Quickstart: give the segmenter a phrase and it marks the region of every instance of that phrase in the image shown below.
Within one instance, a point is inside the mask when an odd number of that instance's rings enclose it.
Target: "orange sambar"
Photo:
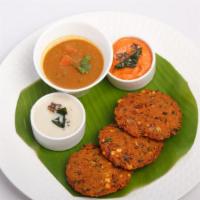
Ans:
[[[145,74],[150,68],[152,63],[152,52],[149,46],[142,40],[138,38],[134,37],[123,37],[116,41],[113,46],[114,56],[112,65],[110,70],[111,74],[117,77],[118,78],[126,80],[130,80],[138,78]],[[135,67],[129,67],[119,68],[121,69],[114,67],[119,63],[118,56],[120,54],[127,53],[127,55],[130,55],[131,51],[131,47],[132,45],[136,45],[140,47],[142,50],[142,52]]]
[[[104,60],[102,54],[98,48],[93,44],[86,40],[77,38],[68,39],[61,42],[50,48],[44,56],[43,63],[43,69],[46,76],[51,82],[60,87],[65,88],[76,89],[84,87],[89,85],[95,81],[100,75],[103,69]],[[85,71],[80,71],[81,63],[83,63],[83,70]],[[89,57],[89,60],[83,61],[85,57]]]

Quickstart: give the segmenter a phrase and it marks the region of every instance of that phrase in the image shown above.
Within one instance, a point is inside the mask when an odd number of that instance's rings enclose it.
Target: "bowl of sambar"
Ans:
[[[85,23],[79,22],[68,22],[67,20],[63,20],[48,27],[42,34],[37,41],[34,49],[33,58],[36,71],[42,80],[47,84],[57,90],[79,96],[83,95],[91,88],[100,82],[108,73],[112,63],[113,55],[112,45],[103,33],[95,27]]]

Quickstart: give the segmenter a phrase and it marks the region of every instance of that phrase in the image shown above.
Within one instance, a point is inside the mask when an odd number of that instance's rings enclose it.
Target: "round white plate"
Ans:
[[[73,197],[50,173],[39,160],[31,148],[26,145],[16,133],[15,128],[15,108],[20,91],[38,78],[34,70],[32,58],[33,47],[42,30],[39,30],[27,38],[16,47],[7,57],[0,66],[0,103],[1,107],[0,114],[0,166],[2,170],[12,183],[25,194],[32,199],[50,200],[83,199],[78,197]],[[83,21],[91,24],[99,28],[113,41],[121,36],[130,35],[134,35],[139,36],[150,42],[157,52],[169,60],[185,78],[187,80],[198,103],[200,102],[199,87],[200,89],[200,81],[198,74],[200,59],[200,52],[193,44],[182,35],[171,28],[157,21],[142,16],[116,12],[96,12],[77,15],[63,20],[76,21]],[[119,199],[135,200],[143,199],[161,200],[170,200],[177,199],[181,197],[195,186],[200,180],[200,134],[199,129],[193,146],[189,152],[177,162],[175,166],[170,171],[160,178],[148,185],[134,191]]]

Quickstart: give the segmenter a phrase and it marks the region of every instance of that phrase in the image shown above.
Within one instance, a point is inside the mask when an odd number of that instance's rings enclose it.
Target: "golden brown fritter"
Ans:
[[[104,157],[101,153],[100,149],[94,145],[88,144],[78,152],[74,153],[70,158],[66,167],[66,174],[68,183],[74,188],[74,190],[86,196],[95,197],[103,196],[114,192],[126,186],[131,178],[131,174],[127,171],[119,168],[114,167],[111,162],[104,158]]]
[[[169,96],[159,91],[147,90],[143,90],[142,92],[136,93],[130,93],[118,101],[118,105],[115,109],[115,119],[119,127],[122,128],[130,134],[135,137],[146,136],[152,139],[159,140],[163,140],[170,137],[170,136],[175,135],[180,128],[181,127],[182,115],[181,111],[177,103]]]
[[[99,137],[99,141],[100,147],[102,151],[102,154],[116,166],[120,167],[127,170],[134,170],[134,169],[143,167],[151,163],[155,160],[156,160],[160,153],[163,146],[163,142],[153,140],[145,137],[133,137],[128,134],[121,129],[116,126],[118,125],[109,125],[100,131]]]

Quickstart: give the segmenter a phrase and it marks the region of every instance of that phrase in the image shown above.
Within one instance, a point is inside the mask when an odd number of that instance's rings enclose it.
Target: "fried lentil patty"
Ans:
[[[155,160],[156,160],[160,153],[163,146],[163,142],[159,141],[157,141],[144,137],[133,137],[128,134],[121,129],[116,126],[118,125],[111,124],[102,129],[99,134],[99,141],[100,147],[102,151],[102,154],[116,166],[120,167],[127,170],[132,170],[143,167],[151,163]]]
[[[170,136],[175,135],[180,128],[181,127],[182,115],[181,111],[177,103],[169,96],[159,91],[147,90],[143,90],[142,92],[136,93],[130,93],[118,101],[118,104],[115,109],[115,119],[119,127],[122,128],[130,134],[135,137],[144,136],[157,140],[163,140],[170,137]]]
[[[100,149],[94,145],[88,144],[78,152],[74,153],[70,158],[66,167],[66,174],[68,183],[74,188],[74,190],[86,196],[97,197],[106,195],[115,192],[120,189],[126,186],[131,178],[131,174],[127,171],[119,168],[114,167],[111,162],[104,158],[104,157],[101,153]]]

